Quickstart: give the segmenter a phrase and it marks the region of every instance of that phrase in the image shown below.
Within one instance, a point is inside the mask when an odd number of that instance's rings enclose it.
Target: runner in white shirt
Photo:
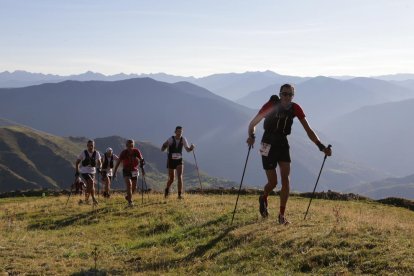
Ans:
[[[93,204],[95,205],[99,204],[95,198],[95,188],[94,181],[96,172],[96,168],[100,169],[101,165],[101,157],[98,151],[95,150],[95,145],[94,141],[90,140],[87,143],[87,150],[85,150],[79,155],[75,164],[76,171],[75,176],[79,176],[79,172],[86,183],[87,186],[85,196],[85,203],[89,203],[88,202],[90,194],[92,196]],[[82,204],[82,201],[78,202]]]
[[[182,136],[183,130],[182,126],[177,126],[175,130],[175,136],[170,137],[161,147],[161,151],[165,151],[168,147],[168,156],[167,165],[169,176],[165,190],[164,196],[168,198],[170,187],[174,181],[175,175],[175,171],[177,171],[178,185],[178,198],[182,200],[183,182],[183,168],[184,170],[182,155],[182,148],[184,147],[188,153],[196,147],[192,144],[189,146],[186,138]]]

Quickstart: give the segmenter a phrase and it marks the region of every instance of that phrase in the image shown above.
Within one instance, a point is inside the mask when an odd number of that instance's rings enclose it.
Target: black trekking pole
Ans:
[[[115,174],[113,174],[113,176],[116,181],[117,185],[119,188],[118,189],[122,188],[121,187],[120,183],[119,185],[118,176],[117,178]]]
[[[99,198],[100,190],[100,184],[99,179],[101,175],[101,173],[100,169],[96,169],[97,171],[97,184],[98,196]]]
[[[238,192],[237,199],[235,205],[231,222],[231,226],[232,225],[234,218],[237,206],[240,193],[244,177],[247,164],[249,156],[250,151],[252,146],[250,144],[249,147],[246,160],[244,167],[244,168],[240,184]]]
[[[144,202],[144,169],[145,168],[141,167],[142,176],[141,187],[142,201],[142,205]]]
[[[203,190],[202,186],[201,179],[198,166],[195,154],[195,150],[193,148],[193,154],[194,158],[197,171],[199,180],[200,188],[201,188],[201,192],[203,195]]]
[[[148,187],[146,181],[145,174],[143,174],[143,179],[145,187],[145,188],[147,195],[149,201],[149,192]]]
[[[65,206],[66,207],[71,196],[72,195],[73,185],[71,185],[71,187],[69,195],[67,200]]]
[[[326,162],[327,155],[325,154],[321,168],[314,187],[309,203],[305,214],[304,219],[305,220],[309,210],[313,197],[314,194],[320,177],[322,170],[324,166],[325,160]],[[332,145],[328,145],[328,149],[332,147]]]

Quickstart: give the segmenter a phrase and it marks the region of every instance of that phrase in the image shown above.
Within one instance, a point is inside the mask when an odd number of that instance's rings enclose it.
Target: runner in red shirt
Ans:
[[[138,166],[140,166],[142,170],[143,174],[145,174],[143,167],[146,164],[141,153],[138,149],[134,147],[134,140],[127,140],[126,145],[126,149],[122,151],[116,164],[114,170],[113,176],[115,179],[117,170],[122,160],[123,170],[123,175],[127,190],[127,194],[124,198],[128,201],[128,205],[131,207],[133,206],[132,195],[135,192],[136,188],[137,179],[139,174]]]
[[[320,151],[329,156],[332,154],[331,149],[324,146],[320,141],[318,137],[308,124],[303,111],[301,107],[292,101],[295,91],[293,86],[289,84],[285,84],[281,86],[279,96],[273,95],[269,101],[264,105],[250,123],[248,129],[248,137],[247,141],[248,145],[253,147],[255,140],[255,126],[265,117],[264,126],[265,131],[262,138],[260,152],[262,156],[262,162],[268,181],[264,188],[264,193],[259,198],[259,210],[262,217],[268,217],[267,202],[267,198],[270,193],[277,185],[277,178],[276,167],[278,164],[281,176],[282,187],[280,194],[280,210],[278,218],[279,223],[285,225],[289,223],[285,216],[285,210],[289,195],[290,185],[290,163],[291,161],[287,136],[291,133],[291,127],[293,123],[293,119],[297,117],[305,130],[310,140],[316,144]]]

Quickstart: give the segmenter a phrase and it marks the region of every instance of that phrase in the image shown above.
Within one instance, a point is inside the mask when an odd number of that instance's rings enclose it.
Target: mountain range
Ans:
[[[305,114],[309,114],[310,122],[318,128],[324,127],[335,119],[350,112],[354,111],[364,106],[371,105],[393,101],[397,101],[414,97],[414,90],[397,84],[375,79],[367,78],[355,78],[347,80],[341,80],[325,77],[317,77],[302,82],[296,85],[294,102],[297,102],[304,108]],[[269,95],[278,94],[281,83],[277,83],[260,90],[252,92],[236,101],[241,104],[251,108],[256,108],[261,106],[269,99]]]
[[[46,83],[54,83],[69,80],[87,81],[91,80],[112,81],[122,80],[134,78],[141,78],[148,77],[159,81],[171,83],[183,81],[189,82],[205,88],[220,96],[233,100],[236,100],[246,96],[250,93],[254,91],[260,90],[277,83],[292,83],[297,84],[313,78],[305,77],[291,76],[278,74],[269,70],[261,72],[227,73],[215,74],[197,78],[192,76],[188,77],[179,76],[163,73],[137,74],[128,74],[122,73],[111,75],[106,75],[90,71],[81,74],[64,76],[52,74],[33,73],[21,70],[12,72],[6,71],[0,73],[0,88],[22,87]],[[414,74],[396,74],[390,75],[375,76],[370,78],[394,82],[403,85],[408,82],[414,82]],[[354,79],[356,76],[330,76],[330,78],[341,80]],[[414,88],[411,84],[409,88]]]
[[[149,141],[153,144],[160,145],[172,134],[176,125],[184,125],[184,134],[190,142],[196,144],[196,154],[201,168],[210,175],[235,181],[239,181],[242,171],[243,161],[246,157],[247,147],[245,142],[248,124],[256,111],[232,102],[205,89],[186,82],[181,82],[172,84],[158,81],[148,78],[138,78],[111,82],[95,81],[66,81],[59,83],[51,83],[21,88],[0,89],[0,116],[40,130],[62,136],[104,137],[108,136],[135,137],[141,141]],[[322,155],[308,139],[303,131],[297,130],[298,134],[291,137],[292,149],[296,157],[292,164],[294,173],[292,176],[293,190],[304,191],[311,189],[319,164],[316,160],[322,159]],[[330,186],[339,189],[344,185],[356,185],[362,182],[378,179],[387,175],[364,166],[357,168],[352,162],[348,162],[339,156],[334,156],[327,165],[325,177],[320,181],[320,189]],[[261,187],[266,181],[257,149],[254,148],[250,158],[245,180],[246,185]],[[192,160],[193,156],[186,154],[185,158]],[[260,137],[261,126],[258,126],[258,137]]]
[[[379,169],[392,175],[401,177],[411,174],[414,168],[413,164],[414,148],[411,143],[414,141],[414,131],[411,127],[410,118],[414,118],[414,99],[402,100],[404,101],[393,102],[363,107],[355,111],[342,116],[337,119],[324,129],[324,133],[336,141],[344,146],[344,150],[355,160],[359,160],[363,163],[370,164],[374,167]]]
[[[362,194],[369,197],[373,199],[382,199],[390,196],[391,195],[394,197],[403,198],[414,199],[414,174],[403,177],[395,178],[387,178],[382,180],[376,181],[366,184],[349,189],[348,191],[353,193]]]
[[[413,153],[402,149],[409,148],[409,141],[412,136],[405,120],[412,115],[406,110],[411,108],[410,101],[414,94],[413,80],[406,79],[409,75],[386,76],[375,78],[332,78],[322,77],[310,78],[288,77],[268,71],[237,74],[218,74],[202,78],[172,76],[167,74],[151,74],[152,78],[163,78],[164,82],[146,78],[140,78],[117,81],[67,81],[14,89],[0,89],[0,116],[60,136],[77,136],[100,137],[117,135],[125,137],[133,137],[159,145],[172,135],[175,125],[184,125],[184,136],[197,145],[195,153],[202,169],[211,175],[239,181],[247,149],[244,141],[250,119],[270,96],[277,93],[281,84],[289,81],[296,82],[296,94],[294,98],[304,109],[309,121],[323,141],[334,144],[334,156],[328,159],[318,189],[343,191],[368,185],[373,181],[393,177],[403,177],[412,173],[409,161]],[[321,157],[316,148],[309,140],[297,121],[290,138],[293,158],[292,167],[292,190],[305,191],[311,189],[321,162]],[[245,179],[246,185],[262,187],[265,180],[256,146],[250,156]],[[102,78],[108,80],[107,76],[90,72],[78,78]],[[388,149],[392,140],[405,147],[397,147],[398,154],[393,154]],[[195,84],[205,80],[204,86],[210,85],[211,91]],[[110,77],[129,77],[131,75],[119,74]],[[245,90],[237,89],[237,84],[245,85]],[[227,99],[238,97],[237,103]],[[184,156],[192,161],[192,154]],[[228,92],[218,95],[220,89]],[[262,127],[258,125],[258,137]],[[371,109],[367,115],[365,109]],[[392,128],[392,132],[383,130]]]

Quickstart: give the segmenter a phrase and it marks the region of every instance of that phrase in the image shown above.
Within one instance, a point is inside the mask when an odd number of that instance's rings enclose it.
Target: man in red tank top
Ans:
[[[123,166],[123,176],[125,184],[126,184],[127,194],[125,198],[128,202],[128,206],[133,207],[132,194],[135,192],[136,188],[137,179],[139,174],[138,166],[140,166],[142,170],[143,174],[145,174],[143,167],[145,162],[141,153],[138,149],[134,147],[134,140],[127,140],[126,145],[126,149],[122,151],[116,164],[114,170],[113,177],[116,177],[116,173],[121,161]]]

